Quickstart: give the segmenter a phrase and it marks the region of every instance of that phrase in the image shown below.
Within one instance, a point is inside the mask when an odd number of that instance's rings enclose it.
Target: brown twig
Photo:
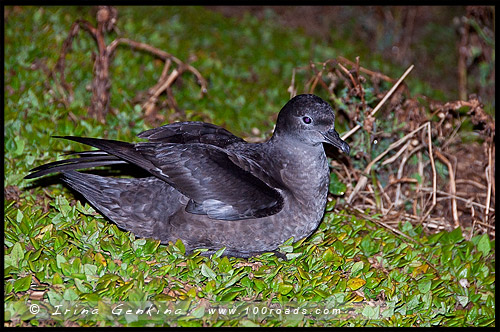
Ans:
[[[488,187],[486,201],[485,219],[485,223],[488,223],[489,217],[490,204],[491,200],[492,184],[493,173],[492,168],[492,147],[491,144],[488,150],[488,165],[485,171],[486,181],[487,179]]]
[[[476,187],[481,190],[486,190],[487,188],[488,187],[484,185],[475,181],[467,179],[458,179],[455,181],[457,185],[460,184],[467,184],[472,185]]]
[[[432,184],[433,182],[432,193],[432,203],[428,210],[427,211],[420,219],[418,223],[419,224],[421,224],[430,214],[435,207],[437,203],[437,174],[435,166],[434,156],[432,147],[431,126],[430,122],[428,122],[427,125],[428,143],[427,141],[428,148],[428,152],[432,170],[433,177]]]
[[[374,77],[380,78],[388,82],[394,82],[394,79],[391,78],[381,73],[372,71],[367,69],[363,67],[359,67],[359,71],[367,74]],[[338,56],[337,58],[338,60],[343,62],[352,66],[353,66],[357,65],[353,62],[341,56]]]
[[[450,161],[438,150],[436,150],[435,153],[438,158],[439,159],[448,166],[449,180],[450,192],[452,205],[451,207],[452,211],[452,215],[454,223],[454,227],[456,228],[460,226],[458,219],[458,215],[456,199],[455,198],[456,192],[455,177],[453,168]]]
[[[66,55],[71,49],[72,42],[81,28],[88,32],[96,42],[98,49],[93,69],[92,92],[91,104],[89,108],[89,114],[97,118],[100,122],[104,123],[104,117],[109,108],[109,92],[111,84],[109,78],[109,69],[110,59],[105,46],[104,35],[105,31],[109,31],[113,28],[116,21],[116,10],[108,6],[99,6],[97,14],[97,27],[94,27],[90,22],[80,19],[75,21],[71,27],[68,36],[63,43],[60,56],[54,70],[60,73],[60,84],[70,95],[71,100],[73,93],[71,87],[66,81],[64,73]]]
[[[453,195],[448,192],[443,191],[439,190],[435,190],[436,194],[447,197],[443,199],[449,199],[453,198],[460,201],[466,202],[466,203],[470,201],[470,199],[455,195]],[[473,205],[486,210],[486,206],[483,204],[475,202],[471,202],[469,203]],[[435,191],[431,188],[426,187],[422,187],[421,190],[426,192],[430,192],[432,193]],[[495,210],[494,208],[490,207],[490,211],[494,212]],[[441,200],[437,198],[436,198],[436,200]]]

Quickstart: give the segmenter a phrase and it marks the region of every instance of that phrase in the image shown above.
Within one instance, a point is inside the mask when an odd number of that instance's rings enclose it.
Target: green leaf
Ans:
[[[32,90],[33,89],[28,89],[28,96],[31,103],[31,105],[35,110],[39,109],[39,103],[38,99],[36,95]]]
[[[201,267],[201,271],[202,275],[203,275],[208,278],[214,280],[216,279],[216,275],[214,271],[204,263],[203,263]]]
[[[79,298],[75,291],[73,289],[69,288],[68,288],[64,291],[63,295],[63,299],[67,301],[74,301],[78,299]]]
[[[26,291],[30,288],[32,277],[33,276],[29,275],[25,277],[19,279],[14,282],[14,290],[16,293],[19,292]]]
[[[72,209],[68,201],[63,195],[60,195],[56,197],[56,207],[61,213],[63,217],[67,217],[69,213]]]
[[[329,248],[323,253],[322,257],[325,262],[330,262],[334,260],[336,255],[332,249],[333,248]]]
[[[20,243],[18,242],[16,242],[13,247],[10,253],[10,265],[15,267],[19,267],[19,264],[20,260],[24,258],[24,254],[23,249]]]
[[[11,282],[7,282],[3,285],[5,285],[4,292],[5,296],[6,295],[12,292],[13,288],[13,283]]]
[[[361,261],[354,263],[351,269],[351,275],[356,276],[359,271],[363,269],[364,265],[365,264]]]
[[[283,295],[285,295],[292,291],[293,287],[292,285],[285,283],[281,283],[278,288],[278,292]]]
[[[136,251],[140,248],[142,249],[146,243],[146,239],[142,238],[141,238],[134,240],[132,243],[132,248]]]
[[[213,254],[212,258],[217,258],[221,257],[224,252],[225,252],[226,248],[227,247],[223,247],[219,249]]]
[[[418,287],[419,291],[424,294],[429,292],[431,288],[432,282],[431,280],[423,280],[419,282]]]
[[[367,283],[366,282],[366,281],[360,278],[352,278],[347,281],[347,287],[354,291],[360,288]]]
[[[372,307],[369,305],[365,305],[363,309],[362,314],[366,317],[370,319],[379,319],[380,311],[380,306]]]
[[[240,293],[240,291],[236,291],[234,292],[229,292],[223,295],[221,299],[221,302],[225,302],[234,300]]]
[[[16,219],[17,223],[21,224],[24,217],[24,216],[21,210],[17,210]]]
[[[337,200],[335,199],[334,199],[330,201],[327,201],[326,210],[328,212],[332,211],[334,208],[336,204]]]
[[[25,141],[23,138],[19,137],[15,137],[14,139],[16,146],[16,150],[12,152],[14,156],[20,156],[23,154],[25,145]]]
[[[365,255],[369,257],[372,256],[378,252],[380,247],[380,241],[374,240],[372,236],[370,235],[366,235],[362,240],[360,244],[360,247],[363,251]]]
[[[469,297],[467,296],[458,295],[457,297],[458,303],[460,303],[461,306],[465,308],[466,305],[469,304]]]
[[[442,238],[443,243],[448,244],[455,244],[460,242],[464,239],[463,238],[461,227],[458,227],[451,232],[445,233],[443,237]]]
[[[329,192],[334,195],[337,196],[343,196],[347,188],[345,184],[340,181],[339,180],[337,174],[333,172],[331,172],[330,177],[329,188]]]
[[[241,319],[243,320],[239,321],[239,325],[245,327],[260,327],[262,326],[250,320],[246,319]]]
[[[175,246],[179,249],[182,254],[185,254],[185,247],[183,243],[179,238],[175,243]]]
[[[380,278],[371,277],[366,280],[366,284],[365,287],[369,289],[372,289],[376,287],[381,282],[381,278]]]
[[[79,291],[83,293],[87,293],[91,291],[91,289],[87,286],[85,285],[83,281],[77,278],[75,278],[74,281],[75,281],[75,285]]]
[[[471,267],[470,263],[466,263],[465,265],[459,267],[459,271],[457,275],[457,278],[460,279],[464,278],[467,279],[470,277],[471,273]]]
[[[84,274],[88,276],[97,276],[97,266],[89,264],[84,264]]]
[[[203,306],[199,306],[190,313],[190,316],[194,317],[199,319],[203,317],[205,313],[205,307]]]
[[[232,265],[231,265],[227,256],[224,256],[220,261],[218,265],[219,270],[224,273],[225,273],[229,272],[232,268]]]
[[[161,242],[162,241],[148,239],[146,245],[145,245],[143,250],[145,254],[152,254],[156,251],[159,246]]]
[[[52,284],[57,284],[62,285],[63,283],[63,281],[60,275],[56,272],[53,276],[52,280]]]
[[[490,242],[489,237],[486,233],[482,235],[477,245],[477,249],[481,252],[482,252],[483,256],[484,257],[488,255],[491,249],[491,246]]]

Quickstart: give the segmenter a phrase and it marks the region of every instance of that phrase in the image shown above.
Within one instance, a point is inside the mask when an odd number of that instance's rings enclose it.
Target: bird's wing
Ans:
[[[50,173],[127,162],[138,166],[171,185],[190,199],[185,211],[196,214],[204,214],[213,219],[226,220],[236,220],[265,217],[279,212],[283,206],[283,196],[274,188],[275,182],[260,165],[249,159],[213,145],[198,143],[186,144],[145,142],[134,144],[119,141],[84,137],[64,136],[63,138],[89,145],[101,150],[79,153],[82,157],[51,163],[34,169],[35,173],[30,174],[26,178],[33,178]]]
[[[223,148],[233,143],[245,141],[223,128],[213,124],[202,122],[180,122],[169,124],[142,132],[137,136],[151,142],[162,143],[177,143],[181,144],[198,143],[202,143],[217,146]],[[56,172],[81,169],[93,167],[113,165],[126,163],[124,160],[135,163],[139,160],[129,160],[123,156],[114,156],[115,153],[108,154],[101,151],[90,151],[86,152],[73,153],[80,158],[72,158],[54,162],[43,165],[30,170],[31,173],[24,178],[29,179],[35,178]],[[103,147],[107,143],[113,145],[113,150],[118,153],[121,151],[130,157],[134,157],[133,144],[123,142],[107,140],[101,140],[67,136],[63,137],[55,136],[55,137],[68,139],[97,147],[104,151],[107,151]],[[138,165],[144,168],[148,169],[147,165]]]
[[[163,126],[145,131],[136,136],[146,139],[152,142],[175,143],[185,144],[194,143],[201,143],[213,145],[223,148],[233,143],[246,141],[234,135],[230,132],[223,128],[213,124],[202,122],[178,122],[176,123],[168,124]]]
[[[204,214],[213,219],[226,220],[236,220],[265,217],[279,212],[283,205],[283,199],[280,193],[268,184],[272,182],[258,164],[242,156],[236,158],[232,153],[220,148],[206,144],[138,143],[136,147],[137,151],[156,167],[151,173],[163,179],[191,199],[186,208],[187,213]],[[234,159],[239,165],[235,164]]]

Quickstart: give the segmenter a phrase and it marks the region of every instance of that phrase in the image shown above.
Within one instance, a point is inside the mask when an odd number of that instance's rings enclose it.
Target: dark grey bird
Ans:
[[[207,248],[209,254],[225,246],[225,256],[248,257],[275,250],[291,236],[296,241],[310,235],[318,226],[324,214],[329,182],[329,169],[323,143],[330,144],[349,154],[349,147],[334,129],[334,112],[328,103],[311,93],[293,97],[280,111],[274,133],[268,141],[263,143],[248,143],[219,126],[202,122],[178,122],[142,132],[137,136],[149,142],[130,143],[112,140],[69,136],[60,137],[95,147],[100,150],[77,153],[79,157],[55,162],[37,167],[25,178],[34,178],[55,172],[61,172],[65,183],[85,197],[95,208],[121,228],[141,237],[159,239],[163,244],[181,238],[188,254],[198,248]],[[126,178],[106,177],[74,171],[78,169],[127,163],[136,165],[148,172],[150,176],[138,178]]]

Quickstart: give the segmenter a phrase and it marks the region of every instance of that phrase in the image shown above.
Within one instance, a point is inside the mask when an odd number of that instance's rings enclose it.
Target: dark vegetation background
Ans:
[[[96,43],[83,29],[74,38],[65,60],[65,87],[55,69],[71,26],[79,18],[96,25],[96,7],[34,7],[8,6],[4,8],[4,213],[4,298],[6,302],[5,326],[159,325],[190,326],[495,326],[495,143],[495,7],[469,6],[265,7],[117,7],[116,28],[105,35],[106,45],[121,36],[157,48],[195,67],[207,82],[207,92],[203,95],[194,72],[185,71],[152,103],[148,104],[166,63],[152,53],[118,45],[110,66],[109,112],[100,120],[90,114]],[[22,180],[30,168],[63,158],[63,154],[87,148],[50,137],[54,135],[75,135],[134,141],[138,132],[172,121],[200,120],[218,124],[251,141],[261,141],[270,136],[278,112],[294,88],[299,93],[313,92],[331,103],[337,111],[336,130],[344,134],[359,123],[362,128],[347,140],[353,152],[349,158],[339,160],[330,151],[332,175],[327,213],[318,230],[309,238],[282,246],[288,262],[267,254],[247,260],[223,257],[185,256],[182,243],[160,246],[158,240],[138,239],[112,225],[60,183],[57,174],[35,182]],[[142,301],[146,302],[185,301],[186,313],[180,319],[168,320],[137,315],[126,319],[107,316],[101,320],[74,316],[59,320],[47,314],[61,301]],[[277,317],[210,317],[203,314],[206,305],[232,303],[260,302],[269,305],[294,301],[352,308],[335,318],[319,319],[310,314],[293,321]],[[412,63],[415,67],[401,87],[374,118],[368,115],[393,84]],[[430,122],[434,155],[429,158],[426,130],[413,134],[404,149],[390,147],[424,122]],[[388,149],[393,162],[364,171],[367,165]],[[436,174],[438,199],[434,208],[429,210],[429,189]],[[348,200],[363,175],[369,176],[367,187]],[[30,313],[27,305],[37,303],[44,309],[37,315]],[[410,148],[421,148],[421,154],[406,155]],[[400,196],[401,206],[390,205]]]

